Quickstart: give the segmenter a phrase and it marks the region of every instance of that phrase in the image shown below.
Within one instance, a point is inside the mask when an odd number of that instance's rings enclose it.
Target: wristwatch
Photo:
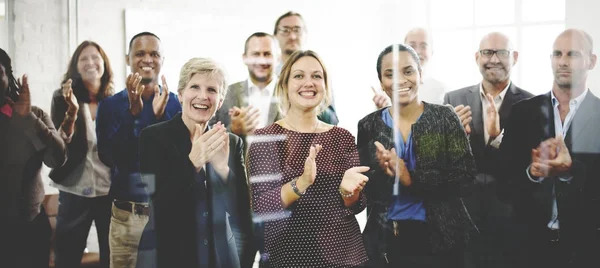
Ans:
[[[290,182],[292,183],[290,183],[293,190],[295,194],[296,194],[301,197],[302,196],[306,193],[306,191],[302,192],[300,192],[298,188],[296,183],[298,179],[299,178],[295,178]]]

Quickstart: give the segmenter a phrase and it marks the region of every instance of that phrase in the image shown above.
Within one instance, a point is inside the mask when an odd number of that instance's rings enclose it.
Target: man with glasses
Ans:
[[[307,30],[302,16],[298,13],[291,11],[289,11],[278,18],[275,24],[274,35],[278,41],[281,51],[281,60],[275,70],[276,75],[279,76],[284,63],[294,52],[304,49],[304,46],[306,42]],[[333,97],[330,106],[318,116],[319,120],[332,125],[337,125],[339,121],[335,111]]]
[[[500,160],[499,149],[503,136],[503,129],[507,124],[512,104],[519,101],[534,96],[513,84],[510,79],[511,70],[518,60],[518,53],[507,36],[498,32],[492,32],[483,37],[480,43],[479,49],[474,55],[482,77],[481,83],[447,93],[444,98],[444,103],[452,106],[459,117],[469,137],[478,172],[475,187],[470,190],[471,195],[464,200],[466,206],[472,218],[479,229],[480,234],[473,239],[469,248],[470,258],[474,267],[518,267],[518,259],[515,245],[517,237],[515,218],[512,206],[501,201],[498,193],[503,190],[497,183],[496,179],[499,175]]]

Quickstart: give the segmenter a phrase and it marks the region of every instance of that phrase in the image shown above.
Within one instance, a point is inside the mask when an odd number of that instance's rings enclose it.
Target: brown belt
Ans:
[[[133,202],[115,200],[113,203],[114,203],[115,207],[126,211],[134,213],[133,214],[149,216],[149,207],[146,205],[131,203]]]

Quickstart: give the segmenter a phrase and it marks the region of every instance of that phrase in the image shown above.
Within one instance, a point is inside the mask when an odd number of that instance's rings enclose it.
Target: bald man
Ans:
[[[480,41],[479,50],[475,52],[475,60],[482,76],[481,82],[475,85],[449,92],[444,96],[444,103],[452,106],[458,115],[469,137],[478,172],[476,179],[477,186],[471,196],[464,200],[468,210],[480,231],[480,235],[474,239],[468,250],[473,256],[474,267],[514,267],[518,262],[517,253],[514,246],[515,240],[515,219],[512,206],[507,203],[501,202],[497,194],[498,190],[497,179],[500,165],[499,152],[499,147],[502,142],[503,130],[507,123],[512,105],[518,101],[534,96],[528,92],[518,87],[511,82],[510,77],[512,68],[517,62],[519,55],[506,35],[495,31],[484,36]]]
[[[550,92],[519,102],[513,106],[502,144],[501,151],[504,172],[501,182],[505,182],[511,191],[518,222],[525,228],[523,243],[520,243],[527,259],[526,266],[550,268],[567,267],[600,267],[600,138],[600,115],[598,111],[600,100],[588,89],[587,80],[589,71],[595,67],[597,57],[593,52],[593,41],[590,35],[579,29],[567,29],[555,39],[550,57],[554,78],[553,85]]]
[[[430,103],[440,104],[442,103],[445,90],[445,85],[438,80],[430,76],[427,71],[430,60],[433,55],[433,39],[430,33],[426,29],[420,28],[413,28],[405,36],[404,43],[412,47],[417,52],[423,71],[422,85],[420,85],[418,93],[420,100]],[[373,101],[377,108],[379,109],[390,105],[390,101],[386,94],[382,92],[374,92]]]

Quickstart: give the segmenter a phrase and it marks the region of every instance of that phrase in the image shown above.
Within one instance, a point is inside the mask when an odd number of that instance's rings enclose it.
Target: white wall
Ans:
[[[598,16],[598,12],[600,12],[600,1],[588,0],[568,0],[566,3],[566,28],[579,28],[585,31],[591,35],[594,41],[594,53],[600,57],[600,19]],[[588,86],[595,95],[600,96],[600,62],[598,62],[594,70],[591,71],[588,75]]]

